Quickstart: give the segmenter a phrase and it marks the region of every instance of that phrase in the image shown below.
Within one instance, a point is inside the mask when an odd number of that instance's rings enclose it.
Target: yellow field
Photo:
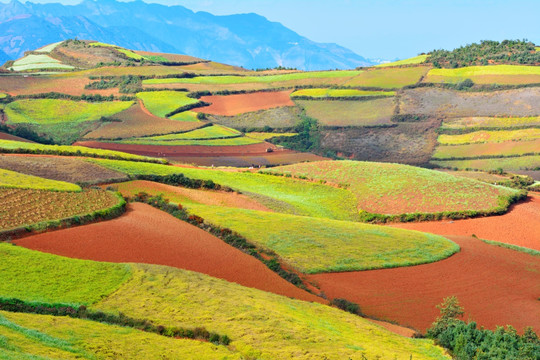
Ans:
[[[81,188],[77,185],[61,181],[52,180],[30,175],[28,175],[4,169],[0,169],[0,187],[7,188],[35,189],[42,190],[67,191],[81,191]]]
[[[540,129],[533,128],[531,129],[507,130],[495,131],[479,131],[458,135],[449,135],[443,134],[438,137],[438,141],[440,144],[451,145],[458,145],[480,143],[485,143],[487,142],[492,143],[508,141],[524,141],[540,139]]]
[[[512,84],[535,83],[540,82],[540,67],[536,66],[516,65],[491,65],[489,66],[474,66],[452,69],[431,69],[424,80],[426,82],[431,82],[456,83],[468,78],[479,84],[488,84],[492,83],[505,84]]]

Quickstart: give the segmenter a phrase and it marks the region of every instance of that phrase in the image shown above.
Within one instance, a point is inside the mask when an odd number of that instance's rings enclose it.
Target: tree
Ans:
[[[436,337],[450,326],[459,322],[459,318],[464,315],[464,308],[459,304],[459,300],[454,295],[449,297],[445,298],[441,304],[436,306],[440,310],[440,315],[428,330],[428,337]]]

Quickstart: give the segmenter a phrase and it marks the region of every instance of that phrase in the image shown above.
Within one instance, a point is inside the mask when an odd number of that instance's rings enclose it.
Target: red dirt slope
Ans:
[[[233,116],[243,113],[285,106],[296,106],[289,97],[293,90],[286,90],[288,91],[270,92],[259,92],[244,94],[207,96],[201,97],[201,100],[212,104],[210,106],[197,109],[198,112],[209,114],[227,116]]]
[[[443,235],[471,236],[473,234],[482,239],[491,240],[534,249],[540,251],[540,196],[532,194],[525,202],[513,205],[509,212],[504,215],[453,221],[438,221],[415,223],[393,224],[391,226]]]
[[[34,142],[23,138],[21,138],[4,132],[0,132],[0,140],[7,140],[16,141],[33,143]]]
[[[358,303],[365,314],[384,319],[388,319],[425,331],[439,314],[435,306],[441,303],[444,297],[455,295],[466,309],[465,320],[470,319],[487,328],[494,329],[496,325],[511,325],[521,332],[525,326],[532,326],[536,329],[540,329],[540,283],[540,258],[524,253],[487,244],[477,239],[462,237],[450,237],[461,246],[461,251],[447,259],[434,263],[410,267],[357,272],[352,272],[314,275],[309,277],[318,283],[329,298],[341,297]]]
[[[145,263],[165,265],[199,272],[258,289],[307,301],[324,302],[324,300],[308,293],[287,282],[256,259],[228,245],[221,240],[196,227],[175,218],[146,204],[136,203],[129,205],[127,213],[117,219],[31,236],[15,241],[17,245],[31,249],[70,257],[100,261]]]

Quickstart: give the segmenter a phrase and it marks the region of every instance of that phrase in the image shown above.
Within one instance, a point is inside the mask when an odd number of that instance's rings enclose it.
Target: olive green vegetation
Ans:
[[[508,141],[518,141],[523,140],[523,141],[540,139],[540,128],[531,128],[527,129],[508,130],[490,131],[478,131],[457,135],[450,135],[442,134],[438,137],[438,141],[440,144],[451,145],[458,145],[478,143],[494,143]]]
[[[37,189],[45,190],[64,191],[81,191],[81,188],[77,185],[66,182],[47,179],[35,176],[20,173],[8,170],[0,169],[0,187],[5,188]]]
[[[156,91],[154,92],[142,92],[137,94],[137,97],[143,101],[145,107],[153,114],[159,117],[165,117],[170,113],[184,106],[194,104],[199,102],[199,100],[187,96],[188,92],[174,91]]]
[[[133,277],[115,292],[91,308],[109,312],[121,311],[130,317],[147,319],[165,326],[190,326],[195,323],[210,331],[225,334],[231,338],[234,349],[245,359],[275,360],[284,359],[352,359],[356,360],[377,358],[405,360],[414,359],[448,359],[442,349],[425,339],[411,339],[394,334],[362,318],[325,305],[295,300],[228,282],[201,274],[173,268],[144,265],[135,265]]]
[[[263,141],[265,141],[275,137],[290,137],[298,135],[298,133],[282,133],[262,132],[250,132],[245,134],[246,136],[251,138],[256,139]]]
[[[185,111],[176,114],[170,117],[168,117],[172,120],[182,121],[189,122],[197,122],[201,121],[197,118],[197,113],[192,111]]]
[[[460,178],[448,174],[426,169],[401,164],[381,163],[354,161],[324,161],[296,164],[272,168],[266,172],[281,174],[287,174],[346,185],[357,196],[359,208],[372,213],[392,214],[413,213],[431,213],[445,211],[486,210],[498,207],[502,199],[517,193],[516,190],[491,185],[470,179]]]
[[[389,67],[407,65],[421,64],[422,63],[427,59],[428,55],[424,54],[414,57],[397,61],[375,65],[374,67]]]
[[[412,85],[416,83],[429,71],[430,67],[424,66],[418,66],[416,67],[406,67],[402,68],[398,67],[380,68],[375,68],[360,74],[352,79],[343,84],[346,86],[372,87],[388,89],[399,88],[409,85]]]
[[[134,102],[128,101],[93,103],[60,99],[26,99],[14,101],[6,105],[5,110],[8,117],[8,123],[13,124],[27,123],[43,125],[43,124],[64,123],[77,123],[96,120],[113,115],[129,108]]]
[[[357,220],[356,199],[353,193],[347,190],[321,184],[313,183],[282,177],[246,172],[237,172],[192,168],[188,168],[122,161],[87,159],[108,168],[131,175],[166,175],[182,173],[188,178],[204,180],[210,180],[221,185],[230,187],[254,198],[268,207],[276,211],[299,215],[328,218],[342,220]]]
[[[274,251],[281,258],[294,268],[304,273],[338,272],[407,266],[437,261],[447,257],[459,250],[458,246],[449,240],[437,235],[361,223],[291,215],[242,209],[192,204],[187,207],[188,212],[198,215],[210,223],[233,230],[246,238],[257,246]]]
[[[475,159],[465,160],[430,160],[431,163],[444,168],[469,169],[473,169],[485,171],[493,171],[498,169],[509,170],[531,170],[540,169],[540,155],[532,155],[530,156],[509,157],[503,158]]]
[[[130,277],[131,271],[129,265],[96,262],[66,258],[29,250],[6,243],[0,243],[0,256],[2,260],[0,264],[0,297],[7,298],[15,298],[27,301],[84,305],[93,304],[113,292]]]
[[[269,83],[316,78],[338,78],[355,76],[363,72],[361,71],[350,70],[346,71],[330,71],[308,72],[300,72],[276,75],[256,76],[206,76],[187,78],[148,79],[143,81],[143,85],[158,84],[226,84],[259,83]]]
[[[34,143],[23,142],[7,140],[0,140],[0,153],[18,153],[41,154],[50,154],[66,156],[97,157],[97,158],[120,159],[136,161],[143,161],[163,163],[164,160],[115,151],[89,148],[81,146],[53,145],[45,145]]]
[[[219,359],[237,359],[241,357],[224,346],[218,346],[208,342],[184,339],[174,339],[129,328],[64,317],[17,313],[0,312],[0,359],[98,359],[104,358],[127,359],[151,359],[164,358],[193,360],[206,359],[210,360]]]

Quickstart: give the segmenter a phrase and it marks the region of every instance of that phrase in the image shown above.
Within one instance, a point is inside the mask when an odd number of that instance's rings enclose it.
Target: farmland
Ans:
[[[466,129],[473,131],[477,128],[505,128],[533,126],[540,126],[540,117],[506,117],[502,118],[492,117],[468,117],[464,118],[460,118],[446,119],[443,123],[441,129]]]
[[[189,114],[182,113],[176,114],[184,117],[182,118],[176,116],[171,119],[160,118],[144,110],[141,104],[134,104],[129,108],[121,112],[112,115],[111,118],[118,121],[103,122],[99,128],[88,133],[84,137],[84,139],[111,139],[158,135],[189,131],[205,125]],[[186,121],[181,119],[189,117]]]
[[[505,157],[529,154],[540,153],[540,139],[527,141],[510,141],[495,143],[482,143],[462,145],[458,145],[438,146],[433,155],[433,160],[454,159],[461,159],[479,157]]]
[[[306,115],[319,120],[320,124],[326,126],[373,126],[385,124],[389,124],[395,108],[395,103],[393,98],[360,101],[331,101],[309,100],[296,100],[297,105],[306,110]]]
[[[528,156],[513,157],[482,159],[460,160],[439,160],[435,159],[430,162],[445,168],[468,169],[475,169],[485,171],[491,171],[499,169],[504,169],[510,171],[536,169],[540,167],[540,155],[526,155]]]
[[[501,130],[497,131],[477,131],[465,134],[457,135],[446,135],[444,134],[439,136],[438,141],[440,144],[449,145],[459,145],[481,143],[494,143],[508,141],[528,141],[540,139],[540,128],[538,129]]]
[[[491,66],[472,66],[455,69],[431,69],[427,75],[424,81],[429,82],[457,83],[468,78],[479,84],[490,84],[494,83],[503,84],[517,84],[540,83],[540,69],[536,66],[514,65],[493,65]]]
[[[15,71],[44,70],[54,69],[69,70],[74,69],[74,67],[69,65],[63,64],[59,61],[50,57],[50,56],[43,54],[38,55],[30,54],[14,62],[10,69],[13,69]]]
[[[167,140],[160,140],[148,138],[131,139],[119,141],[120,144],[151,145],[183,146],[242,146],[260,143],[262,141],[246,137],[231,137],[220,139],[186,139],[182,133],[177,136],[173,135],[167,135]]]
[[[368,70],[358,75],[350,80],[346,81],[343,85],[353,87],[372,87],[388,89],[396,89],[408,85],[416,84],[428,71],[430,67],[390,68]]]
[[[213,125],[183,133],[177,134],[173,134],[147,137],[145,138],[151,141],[160,141],[189,140],[196,140],[219,139],[239,137],[243,135],[241,133],[233,129],[228,128],[218,125]]]
[[[46,229],[48,222],[90,214],[117,206],[120,202],[117,196],[110,192],[95,189],[75,192],[35,190],[0,188],[0,198],[5,204],[0,212],[1,216],[0,221],[0,230],[3,231],[31,225],[38,229],[42,228]],[[79,188],[75,184],[73,187]]]
[[[294,106],[294,103],[290,99],[291,91],[277,91],[273,92],[258,92],[247,94],[242,94],[222,96],[202,96],[200,100],[212,104],[209,106],[198,109],[201,113],[225,116],[233,116],[243,113],[256,111],[285,106]]]
[[[154,92],[146,92],[138,93],[137,97],[141,99],[144,103],[144,105],[150,112],[156,116],[164,118],[168,114],[176,110],[181,107],[197,103],[197,99],[187,97],[187,92],[173,91],[158,91]]]
[[[426,169],[422,169],[404,165],[347,161],[332,162],[328,161],[290,165],[283,167],[271,168],[270,172],[308,177],[317,180],[322,180],[337,184],[347,185],[357,198],[359,209],[372,213],[396,215],[406,213],[430,213],[456,211],[485,211],[498,207],[501,200],[513,194],[513,190],[489,185],[473,180],[460,178]],[[481,197],[474,194],[483,193]]]
[[[384,63],[373,66],[375,67],[389,67],[407,65],[414,65],[423,63],[426,59],[427,59],[428,55],[418,55],[418,56],[402,60],[392,62],[388,63]]]
[[[343,98],[366,97],[376,97],[395,96],[395,91],[373,91],[353,89],[342,89],[314,88],[312,89],[303,89],[295,91],[290,95],[293,98],[303,97],[316,98]]]
[[[188,211],[204,218],[207,222],[231,229],[246,237],[253,243],[265,249],[269,249],[275,252],[291,266],[304,273],[336,272],[407,266],[436,261],[449,256],[459,250],[455,244],[441,237],[415,232],[394,232],[392,229],[374,225],[273,213],[264,213],[251,210],[197,205],[188,205]],[[264,231],[270,227],[274,228],[273,232]]]
[[[266,126],[273,128],[291,128],[297,125],[300,121],[300,110],[296,107],[279,107],[281,108],[276,108],[241,114],[234,116],[217,116],[213,115],[209,116],[211,121],[219,124],[237,129],[262,129]]]
[[[79,186],[61,181],[51,180],[38,177],[4,169],[0,169],[0,187],[5,188],[31,189],[42,190],[69,191],[76,192],[82,190]]]

